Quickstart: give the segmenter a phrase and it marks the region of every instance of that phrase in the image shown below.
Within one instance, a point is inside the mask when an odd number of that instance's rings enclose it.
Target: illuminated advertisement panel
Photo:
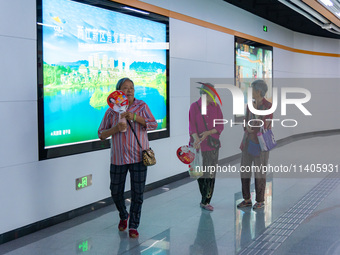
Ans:
[[[97,135],[98,128],[108,106],[106,100],[108,95],[115,90],[115,85],[120,78],[128,77],[135,82],[135,97],[147,103],[156,119],[158,126],[156,130],[149,134],[150,140],[169,137],[168,67],[169,46],[168,35],[168,18],[109,1],[82,1],[60,0],[42,0],[38,6],[38,79],[40,159],[50,158],[95,150],[110,147],[108,142],[100,142]]]
[[[242,90],[244,95],[244,108],[246,111],[247,99],[247,94],[248,88],[254,80],[260,79],[265,80],[268,86],[268,91],[265,97],[269,102],[272,102],[273,73],[273,48],[270,46],[243,38],[235,37],[235,78],[236,86]],[[243,119],[243,115],[236,115],[235,119],[239,120]]]

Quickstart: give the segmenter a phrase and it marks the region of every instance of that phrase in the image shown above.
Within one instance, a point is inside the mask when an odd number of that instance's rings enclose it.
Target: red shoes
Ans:
[[[129,229],[129,234],[130,238],[138,238],[139,236],[139,234],[137,230],[135,229],[131,229],[133,228]]]
[[[128,222],[129,216],[128,214],[128,218],[124,220],[120,220],[118,227],[119,231],[123,231],[127,229]],[[138,238],[139,236],[139,234],[137,230],[135,229],[130,228],[129,230],[129,234],[130,238]]]
[[[127,229],[127,224],[129,217],[129,216],[128,214],[128,218],[124,220],[120,220],[118,227],[119,231],[123,231]]]

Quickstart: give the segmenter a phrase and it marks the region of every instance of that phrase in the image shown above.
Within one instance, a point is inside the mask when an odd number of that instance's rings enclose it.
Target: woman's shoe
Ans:
[[[128,214],[128,218],[124,220],[120,220],[118,227],[119,231],[123,231],[127,229],[127,224],[129,217],[129,216]]]
[[[264,202],[256,202],[253,207],[253,210],[260,209],[264,208],[265,205]]]
[[[237,205],[237,208],[251,207],[252,205],[251,199],[250,201],[243,200],[242,202]]]
[[[129,231],[129,237],[132,238],[138,238],[139,236],[139,234],[137,230],[135,229],[130,228]]]
[[[209,211],[213,211],[214,209],[214,207],[209,204],[203,205],[205,204],[200,203],[200,207],[204,209]]]

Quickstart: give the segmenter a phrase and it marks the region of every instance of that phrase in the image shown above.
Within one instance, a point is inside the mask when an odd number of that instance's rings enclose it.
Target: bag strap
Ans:
[[[141,149],[142,147],[136,134],[135,131],[130,123],[131,122],[127,120],[127,122],[129,125],[135,136],[139,146],[140,146]]]

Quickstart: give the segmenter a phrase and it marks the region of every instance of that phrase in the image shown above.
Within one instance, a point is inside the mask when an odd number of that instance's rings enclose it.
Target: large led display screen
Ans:
[[[273,73],[273,48],[270,46],[243,38],[235,37],[235,85],[243,91],[244,97],[245,109],[246,111],[247,100],[247,96],[248,88],[254,80],[261,79],[267,82],[268,87],[268,91],[265,96],[268,101],[272,102]],[[244,115],[236,115],[234,118],[238,120],[243,119]]]
[[[120,78],[128,77],[134,81],[135,87],[135,97],[146,102],[157,120],[158,126],[154,133],[149,133],[149,139],[169,137],[168,74],[168,18],[109,1],[41,0],[41,6],[38,10],[38,66],[40,159],[61,156],[109,147],[109,143],[104,144],[98,140],[97,130],[108,106],[106,100],[108,95],[115,90],[115,85]]]

